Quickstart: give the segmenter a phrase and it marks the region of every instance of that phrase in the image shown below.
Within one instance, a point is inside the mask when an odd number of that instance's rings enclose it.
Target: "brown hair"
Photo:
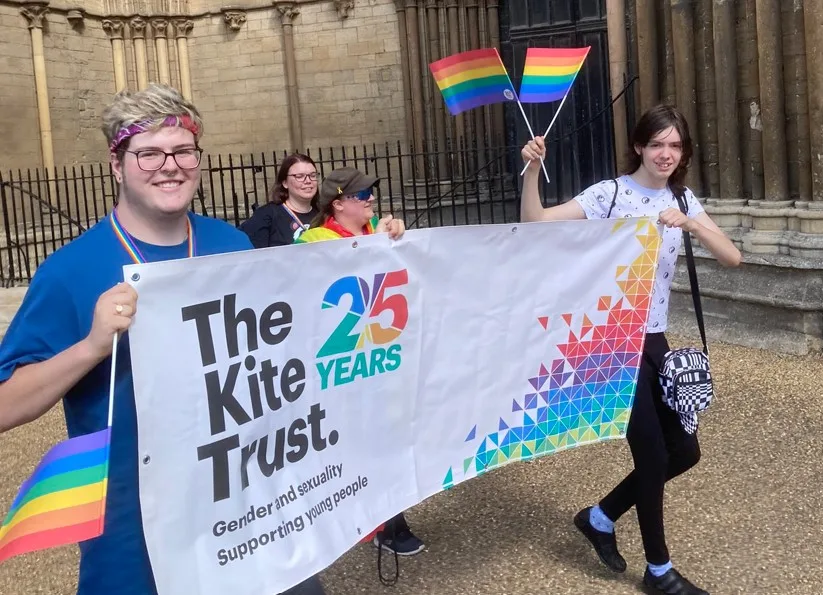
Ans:
[[[312,165],[317,170],[315,162],[307,155],[300,153],[293,153],[284,158],[278,171],[275,182],[269,193],[269,201],[277,205],[282,204],[288,197],[288,191],[283,185],[287,178],[290,168],[297,163],[307,163]],[[316,192],[311,202],[312,208],[317,208],[318,193]]]
[[[637,123],[631,136],[628,159],[629,165],[628,174],[636,172],[642,164],[642,156],[635,151],[635,146],[645,147],[657,134],[670,127],[675,127],[681,138],[682,156],[679,164],[669,178],[668,184],[675,196],[682,195],[685,189],[685,181],[693,151],[692,142],[689,131],[688,123],[682,113],[672,106],[668,105],[658,105],[645,112]]]
[[[333,206],[334,200],[331,200],[323,206],[323,207],[313,219],[308,227],[312,228],[319,227],[323,225],[328,217],[333,217]]]

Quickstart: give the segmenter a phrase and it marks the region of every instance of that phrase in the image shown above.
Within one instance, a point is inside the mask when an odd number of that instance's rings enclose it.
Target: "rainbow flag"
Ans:
[[[452,115],[456,115],[464,111],[485,105],[514,100],[516,96],[512,83],[499,55],[496,48],[469,51],[456,54],[431,63],[429,67]]]
[[[53,447],[44,457],[32,475],[22,485],[0,529],[0,562],[17,555],[86,540],[101,535],[103,531],[108,478],[109,452],[111,431],[110,427],[101,431],[67,440]]]
[[[590,50],[590,46],[583,48],[528,48],[525,61],[524,72],[521,84],[519,98],[522,103],[540,103],[556,101],[565,97],[572,85]]]

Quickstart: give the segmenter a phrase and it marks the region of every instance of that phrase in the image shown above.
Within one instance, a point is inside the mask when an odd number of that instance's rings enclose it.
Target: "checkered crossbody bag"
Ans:
[[[684,232],[683,236],[694,307],[704,350],[690,347],[673,350],[665,354],[659,373],[664,398],[668,406],[679,414],[683,428],[692,435],[697,429],[698,424],[697,413],[708,408],[714,395],[714,390],[708,355],[708,351],[703,314],[696,271],[690,236],[689,232]],[[684,214],[688,214],[684,196],[677,195],[678,206]]]

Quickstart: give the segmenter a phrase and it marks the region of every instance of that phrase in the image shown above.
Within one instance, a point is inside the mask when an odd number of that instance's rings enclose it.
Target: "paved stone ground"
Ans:
[[[701,424],[702,461],[695,470],[671,483],[666,494],[667,532],[674,562],[684,573],[713,594],[814,595],[822,592],[823,572],[818,560],[823,547],[823,519],[821,490],[823,451],[823,358],[785,356],[754,350],[715,344],[712,355],[719,397]],[[407,513],[412,527],[428,543],[428,550],[413,559],[401,559],[401,581],[394,587],[383,587],[377,577],[375,548],[356,546],[322,574],[328,595],[434,595],[637,594],[643,570],[642,550],[633,510],[618,523],[618,538],[630,569],[622,576],[605,570],[570,521],[579,508],[594,501],[630,470],[630,456],[624,440],[574,449],[533,462],[513,464],[434,496]],[[76,587],[76,549],[67,547],[14,559],[0,566],[0,595],[73,594]],[[46,449],[65,434],[59,407],[38,422],[0,436],[0,510],[6,510],[19,485]],[[392,570],[392,558],[385,558],[385,571]]]

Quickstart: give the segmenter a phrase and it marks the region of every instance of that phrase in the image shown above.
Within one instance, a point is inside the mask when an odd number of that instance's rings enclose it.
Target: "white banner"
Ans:
[[[381,523],[439,491],[505,464],[624,435],[636,380],[661,234],[650,218],[635,219],[454,227],[408,231],[398,242],[381,235],[126,267],[124,273],[140,294],[138,312],[129,333],[139,427],[140,491],[145,534],[159,594],[255,595],[279,593],[328,566]]]

